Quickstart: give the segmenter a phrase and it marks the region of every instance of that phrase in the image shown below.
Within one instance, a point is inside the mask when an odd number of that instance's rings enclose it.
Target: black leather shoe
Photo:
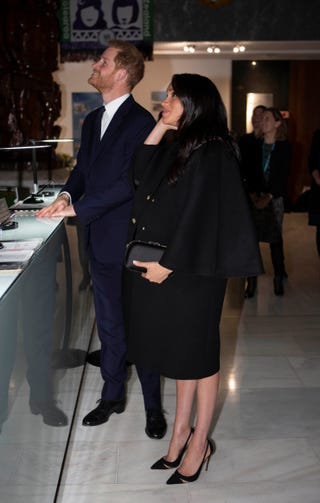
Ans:
[[[102,424],[108,421],[110,415],[114,412],[118,414],[124,412],[125,408],[125,400],[111,401],[100,400],[99,405],[88,414],[84,418],[82,422],[83,426],[94,426]]]
[[[284,295],[283,281],[281,276],[275,276],[274,279],[274,291],[275,295],[280,296]]]
[[[86,361],[92,365],[99,367],[100,367],[101,363],[101,350],[98,350],[94,351],[90,352],[92,353],[88,353]]]
[[[167,424],[163,413],[161,409],[146,409],[146,424],[145,431],[147,435],[151,438],[159,439],[163,438],[166,433],[167,429]]]
[[[30,401],[30,409],[33,415],[37,415],[41,414],[43,418],[44,423],[50,426],[66,426],[68,423],[68,419],[64,412],[56,406],[55,401],[45,402],[36,402]]]
[[[248,277],[247,280],[247,286],[245,292],[245,297],[247,298],[251,298],[255,295],[257,284],[257,277],[255,276],[251,277]]]

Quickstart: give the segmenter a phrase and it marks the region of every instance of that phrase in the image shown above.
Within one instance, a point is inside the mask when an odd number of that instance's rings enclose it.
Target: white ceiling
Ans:
[[[254,60],[268,60],[273,59],[284,60],[301,59],[305,60],[320,59],[320,41],[243,41],[235,42],[225,41],[221,42],[215,41],[199,42],[188,41],[184,42],[155,42],[153,51],[154,55],[160,56],[179,55],[191,58],[200,54],[209,58],[214,58]],[[217,46],[222,51],[218,54],[211,54],[207,53],[207,48],[211,46]],[[233,53],[233,47],[237,45],[243,45],[247,49],[243,52]],[[191,54],[184,51],[186,45],[194,46],[195,52]]]

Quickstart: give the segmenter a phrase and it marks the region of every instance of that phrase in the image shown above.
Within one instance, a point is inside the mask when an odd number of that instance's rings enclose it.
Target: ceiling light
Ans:
[[[216,46],[210,46],[207,48],[207,52],[211,54],[213,53],[217,54],[221,52],[220,48]]]
[[[233,52],[235,53],[244,52],[246,49],[244,45],[237,45],[233,48]]]
[[[188,45],[184,46],[184,52],[190,53],[194,53],[195,51],[195,46],[193,45]]]
[[[251,64],[254,68],[257,64],[257,62],[256,61],[252,61]]]

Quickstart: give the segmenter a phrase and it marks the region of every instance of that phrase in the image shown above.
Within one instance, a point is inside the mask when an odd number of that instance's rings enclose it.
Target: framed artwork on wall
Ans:
[[[61,61],[82,61],[93,58],[101,53],[108,44],[109,40],[114,39],[124,40],[134,44],[140,49],[146,59],[152,59],[153,41],[153,0],[61,0],[59,12]]]

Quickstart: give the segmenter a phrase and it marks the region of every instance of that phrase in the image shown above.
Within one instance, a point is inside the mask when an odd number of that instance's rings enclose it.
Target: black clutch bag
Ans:
[[[166,248],[166,246],[160,244],[155,242],[146,242],[138,240],[134,240],[127,244],[125,259],[125,265],[128,269],[139,272],[146,272],[146,269],[142,267],[139,267],[133,264],[134,260],[145,262],[159,262]]]

